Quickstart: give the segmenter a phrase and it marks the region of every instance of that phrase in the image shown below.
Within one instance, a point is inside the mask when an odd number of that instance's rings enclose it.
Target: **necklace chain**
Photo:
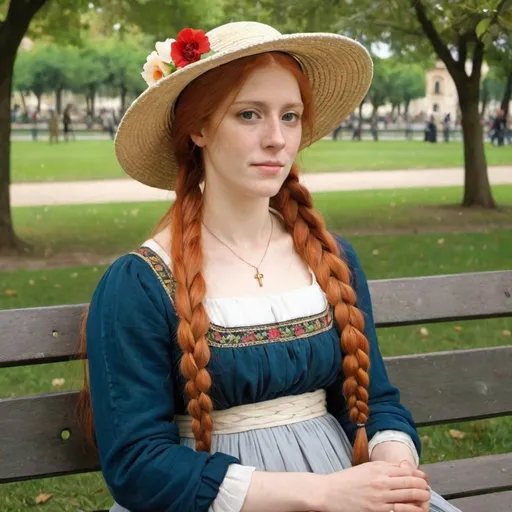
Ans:
[[[256,270],[254,277],[258,282],[259,286],[262,287],[264,275],[260,272],[259,268],[264,260],[267,253],[272,238],[273,230],[273,222],[272,215],[270,215],[271,225],[270,235],[267,243],[265,251],[262,258],[257,266],[252,264],[241,257],[235,252],[224,242],[212,232],[204,222],[202,222],[207,231],[216,239],[222,244],[226,247],[239,259]]]

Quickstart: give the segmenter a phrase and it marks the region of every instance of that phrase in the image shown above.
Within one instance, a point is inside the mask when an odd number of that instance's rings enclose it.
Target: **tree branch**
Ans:
[[[465,64],[467,57],[467,33],[466,33],[459,36],[458,47],[458,58],[459,70],[465,72]]]
[[[11,0],[8,7],[7,16],[0,26],[0,45],[3,55],[15,55],[18,47],[22,39],[25,34],[32,19],[37,12],[44,4],[47,0]]]
[[[430,41],[434,49],[438,55],[445,64],[448,70],[454,79],[460,75],[457,63],[453,58],[446,44],[442,41],[440,36],[433,23],[427,17],[424,5],[422,4],[421,0],[411,0],[411,4],[415,10],[417,18],[424,32]]]
[[[472,80],[479,82],[481,77],[481,69],[483,60],[484,52],[484,44],[479,39],[476,43],[473,54],[472,66],[471,79]]]

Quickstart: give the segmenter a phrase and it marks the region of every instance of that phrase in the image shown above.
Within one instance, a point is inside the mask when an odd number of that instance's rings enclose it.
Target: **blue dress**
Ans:
[[[212,358],[208,366],[213,382],[210,394],[216,410],[226,410],[234,407],[325,390],[327,413],[316,418],[292,424],[237,433],[213,435],[212,453],[195,452],[193,439],[181,436],[174,416],[186,414],[185,382],[179,370],[181,351],[176,339],[178,320],[173,304],[175,282],[168,266],[153,250],[143,247],[114,261],[103,276],[92,298],[87,326],[90,385],[97,441],[103,475],[116,503],[112,510],[151,511],[207,512],[217,496],[231,464],[241,464],[269,471],[304,471],[326,473],[350,467],[350,448],[357,427],[349,420],[342,392],[340,333],[330,307],[318,314],[273,324],[227,328],[211,323],[207,336]],[[356,254],[348,242],[339,239],[342,254],[351,269],[359,308],[364,312],[366,324],[365,333],[370,343],[370,416],[366,427],[369,439],[382,430],[394,430],[409,434],[419,454],[422,448],[411,413],[400,403],[400,393],[389,381],[377,342],[367,281]],[[431,512],[458,511],[433,491]]]

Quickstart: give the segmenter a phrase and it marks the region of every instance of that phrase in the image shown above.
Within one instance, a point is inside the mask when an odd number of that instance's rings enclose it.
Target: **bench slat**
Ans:
[[[512,491],[506,491],[508,492],[503,492],[471,497],[456,499],[449,502],[464,512],[508,512],[512,511]]]
[[[409,407],[419,426],[468,419],[490,417],[512,413],[512,395],[507,390],[512,389],[512,346],[486,349],[389,358],[386,363],[392,382],[402,388],[402,402]],[[8,451],[3,458],[6,462],[0,465],[0,482],[10,477],[18,478],[26,474],[32,475],[63,474],[76,470],[85,471],[97,467],[96,458],[89,459],[78,452],[84,447],[75,419],[74,405],[77,397],[77,392],[67,392],[0,400],[0,442]],[[60,432],[67,428],[72,431],[71,439],[65,442],[60,439]],[[81,467],[75,468],[76,460],[80,460]],[[436,372],[436,379],[431,378],[433,368]]]
[[[373,281],[369,282],[377,327],[384,327],[457,320],[512,316],[512,271],[472,273],[446,276],[433,276]],[[79,305],[63,306],[0,311],[0,367],[65,361],[75,356],[78,349],[78,324],[84,305]]]
[[[416,422],[420,426],[506,415],[512,413],[512,371],[512,346],[504,346],[481,349],[463,350],[387,358],[385,362],[391,382],[399,388],[402,402],[411,410]]]
[[[489,272],[467,273],[462,274],[380,280],[370,282],[370,289],[376,321],[380,327],[398,326],[457,320],[465,320],[508,316],[512,316],[512,271],[493,271]]]
[[[79,322],[85,306],[72,305],[70,306],[59,306],[0,311],[0,367],[18,366],[53,362],[66,361],[74,357],[79,347]]]
[[[485,456],[423,465],[421,469],[429,475],[429,482],[432,488],[447,499],[454,499],[486,493],[512,490],[512,453]]]
[[[96,454],[85,451],[85,445],[76,420],[75,411],[78,392],[65,392],[28,397],[0,400],[0,443],[2,454],[0,468],[0,483],[50,476],[54,476],[91,471],[99,469],[99,464]],[[71,433],[69,440],[63,441],[60,433],[67,428]]]

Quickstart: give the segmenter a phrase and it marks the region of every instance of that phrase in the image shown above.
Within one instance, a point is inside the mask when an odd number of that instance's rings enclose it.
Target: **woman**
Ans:
[[[117,156],[127,174],[150,186],[176,190],[176,201],[143,246],[115,261],[100,281],[91,303],[86,328],[94,429],[104,476],[116,502],[112,511],[243,511],[416,512],[430,510],[456,511],[428,487],[425,474],[417,469],[420,443],[411,415],[400,403],[398,390],[389,383],[378,347],[366,279],[353,249],[344,239],[332,237],[314,208],[308,191],[299,183],[296,153],[333,130],[362,101],[371,81],[372,63],[364,47],[344,37],[328,34],[282,35],[264,24],[243,22],[224,25],[206,34],[186,28],[173,40],[157,43],[142,72],[150,87],[128,110],[120,125],[116,141]],[[88,387],[82,399],[87,412]]]

